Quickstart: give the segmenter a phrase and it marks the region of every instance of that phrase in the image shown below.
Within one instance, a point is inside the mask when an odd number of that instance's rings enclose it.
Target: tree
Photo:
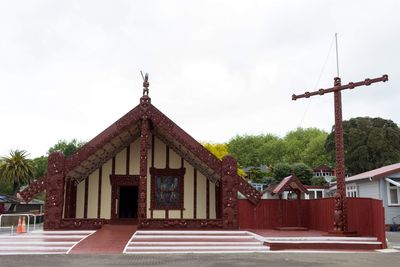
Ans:
[[[0,176],[2,180],[12,183],[12,194],[15,195],[19,189],[21,185],[25,184],[30,182],[33,177],[35,171],[32,160],[27,159],[28,153],[23,150],[11,150],[10,155],[1,158],[2,163],[0,167]]]
[[[224,156],[229,154],[227,147],[227,146],[224,142],[223,144],[213,143],[208,143],[202,143],[202,145],[207,149],[215,156],[219,159],[221,160]],[[245,172],[240,168],[238,168],[238,174],[243,177],[245,176]]]
[[[358,117],[343,122],[343,129],[345,152],[345,162],[347,170],[353,174],[361,173],[367,171],[387,165],[396,163],[400,161],[400,129],[393,121],[380,118]],[[332,160],[335,158],[335,150],[334,127],[326,140],[325,148]]]
[[[311,178],[311,185],[314,186],[323,186],[327,184],[327,183],[324,177],[322,176],[315,176]]]
[[[240,136],[238,135],[230,140],[227,145],[228,151],[238,159],[239,164],[243,167],[256,166],[260,166],[261,164],[274,165],[278,163],[285,162],[291,164],[298,162],[303,162],[308,165],[314,167],[323,164],[330,164],[330,158],[324,147],[328,133],[316,128],[297,128],[296,130],[290,131],[283,139],[272,134],[258,135],[248,135]]]
[[[313,170],[307,165],[303,163],[296,163],[291,166],[291,167],[294,173],[304,185],[310,185],[311,183],[311,179],[313,176]]]
[[[70,141],[63,140],[59,140],[55,145],[49,148],[48,153],[49,154],[50,154],[56,151],[60,151],[63,152],[64,156],[67,157],[73,154],[74,153],[86,143],[85,141],[79,141],[75,138]]]
[[[284,138],[285,150],[285,154],[284,161],[292,164],[298,162],[303,162],[309,166],[313,167],[318,166],[322,164],[329,164],[330,162],[329,154],[325,150],[324,146],[328,133],[319,129],[315,128],[302,128],[300,127],[295,130],[288,132]]]
[[[34,179],[37,179],[43,176],[47,170],[47,162],[48,158],[45,156],[40,156],[42,157],[38,157],[34,159],[33,158],[33,163],[35,170],[34,175]]]
[[[221,160],[224,156],[229,154],[227,147],[227,146],[224,142],[223,144],[211,143],[202,143],[202,145],[206,148],[219,159]]]
[[[273,168],[273,175],[274,179],[278,182],[282,181],[282,179],[286,177],[291,175],[292,169],[292,167],[287,163],[277,163],[279,164],[275,164]]]
[[[272,165],[281,161],[281,159],[285,153],[283,144],[281,139],[275,135],[269,134],[264,135],[248,135],[240,136],[238,135],[230,140],[227,145],[228,150],[232,155],[236,157],[241,167],[258,166],[265,164],[270,164]]]
[[[293,171],[294,173],[304,185],[310,185],[312,176],[313,176],[313,170],[307,165],[303,163],[295,163],[291,165],[287,163],[277,163],[273,168],[273,175],[276,181],[279,182],[284,178],[291,175]]]

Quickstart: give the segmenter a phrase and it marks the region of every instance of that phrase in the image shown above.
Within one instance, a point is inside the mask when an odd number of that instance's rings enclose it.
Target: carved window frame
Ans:
[[[151,182],[151,193],[150,210],[184,210],[184,177],[186,169],[185,168],[173,169],[167,168],[159,169],[152,167],[150,168]],[[178,178],[178,189],[179,197],[178,204],[173,206],[169,205],[158,205],[155,198],[157,190],[156,185],[156,177],[160,176],[173,176]]]

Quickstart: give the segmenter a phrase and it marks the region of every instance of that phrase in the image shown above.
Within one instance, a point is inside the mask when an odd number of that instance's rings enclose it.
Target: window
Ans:
[[[349,197],[358,197],[358,193],[357,186],[354,182],[353,184],[350,184],[346,185],[346,196]]]
[[[307,197],[306,195],[306,199],[316,199],[323,198],[324,196],[324,189],[314,189],[310,188],[308,189],[309,193]]]
[[[400,205],[400,188],[395,185],[394,185],[389,182],[387,182],[388,194],[388,205]]]
[[[177,169],[162,169],[150,168],[151,178],[151,209],[168,210],[176,210],[183,209],[184,180],[185,168]]]

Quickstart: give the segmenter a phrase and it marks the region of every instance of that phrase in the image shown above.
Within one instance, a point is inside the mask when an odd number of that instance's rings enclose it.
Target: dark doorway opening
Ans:
[[[136,186],[120,186],[119,207],[119,211],[118,209],[119,218],[137,218],[138,198],[138,187]]]

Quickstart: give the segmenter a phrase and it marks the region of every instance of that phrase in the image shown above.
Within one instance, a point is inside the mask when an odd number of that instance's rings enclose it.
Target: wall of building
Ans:
[[[200,219],[216,219],[216,207],[215,184],[211,182],[202,174],[186,161],[183,161],[183,165],[186,170],[184,178],[184,210],[169,210],[168,213],[164,210],[151,210],[151,183],[150,168],[152,164],[152,149],[148,149],[148,162],[147,197],[147,218],[162,219],[167,218],[174,219],[191,219],[195,218]],[[99,169],[95,171],[88,177],[87,202],[86,218],[98,218],[111,219],[111,186],[109,177],[112,173],[112,158]],[[139,175],[140,159],[140,141],[139,139],[130,144],[129,149],[129,168],[127,168],[127,158],[128,148],[124,149],[115,156],[115,174],[120,174]],[[154,168],[166,168],[167,164],[167,146],[159,139],[154,137]],[[85,218],[85,180],[77,185],[77,195],[76,218]],[[171,149],[168,149],[170,168],[180,168],[182,164],[181,157]],[[100,194],[100,216],[98,216],[99,196]],[[100,176],[101,178],[101,192],[99,195]],[[150,134],[149,143],[152,143],[152,138]],[[207,182],[209,189],[209,194],[207,195]],[[207,197],[209,206],[207,213]],[[194,199],[195,193],[197,197]],[[196,187],[193,186],[196,182]]]
[[[387,189],[388,183],[385,179],[381,179],[380,182],[381,191],[382,195],[382,199],[385,209],[385,224],[389,225],[393,223],[393,218],[400,215],[400,206],[389,206],[388,193]],[[400,217],[397,217],[396,223],[400,225]],[[392,178],[399,178],[400,176],[400,175],[391,175]]]
[[[360,181],[356,183],[358,188],[358,196],[360,197],[364,197],[377,199],[381,199],[380,189],[379,185],[379,181],[371,181],[368,179],[363,179],[365,180],[360,180]]]

